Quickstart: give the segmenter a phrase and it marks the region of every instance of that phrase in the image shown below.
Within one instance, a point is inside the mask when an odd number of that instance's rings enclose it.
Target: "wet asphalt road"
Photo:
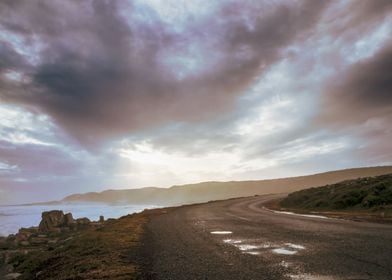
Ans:
[[[379,224],[331,219],[313,218],[276,213],[263,209],[262,204],[275,196],[261,196],[255,197],[235,199],[179,208],[166,214],[152,215],[147,225],[144,250],[145,261],[144,269],[146,279],[313,279],[317,280],[340,279],[392,279],[392,226]],[[231,231],[226,234],[211,234],[215,231]]]

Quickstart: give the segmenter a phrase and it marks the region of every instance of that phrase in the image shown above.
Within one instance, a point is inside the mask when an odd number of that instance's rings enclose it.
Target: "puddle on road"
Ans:
[[[213,231],[209,233],[213,234],[222,235],[232,234],[232,231]]]
[[[263,244],[259,247],[262,248],[267,249],[272,247],[274,245],[268,244],[270,243],[266,243],[264,244]]]
[[[243,242],[240,240],[228,239],[224,239],[223,242],[225,243],[234,244],[238,244]]]
[[[242,244],[243,242],[243,240],[233,239],[224,239],[223,242],[229,244],[230,244],[237,248],[244,253],[250,254],[253,255],[258,255],[261,253],[253,250],[262,248],[266,248],[266,246],[270,246],[264,244],[260,245]]]
[[[290,274],[286,276],[289,276],[291,279],[296,280],[336,280],[338,279],[328,276],[319,275],[303,274],[296,275],[294,274]]]
[[[276,248],[271,251],[277,254],[288,255],[292,255],[297,254],[299,250],[304,250],[305,248],[305,246],[297,244],[291,243],[287,243],[283,244],[285,245],[284,247]]]
[[[274,249],[271,251],[277,254],[290,255],[295,255],[293,254],[299,253],[297,252],[299,251],[289,250],[285,248],[278,248]]]
[[[306,248],[302,245],[295,244],[291,243],[285,243],[285,245],[294,249],[297,249],[302,250]]]
[[[298,216],[313,218],[326,219],[331,219],[325,216],[318,215],[304,214],[300,214],[292,212],[284,211],[280,211],[270,210],[266,208],[264,208],[275,213],[282,214]]]
[[[246,251],[258,249],[261,247],[259,246],[246,244],[242,244],[240,245],[235,245],[235,248],[236,246],[239,250],[243,251]]]
[[[246,251],[248,252],[243,252],[244,254],[255,255],[260,255],[260,252],[254,251]]]
[[[268,243],[270,242],[262,243],[257,240],[251,240],[229,239],[223,239],[222,241],[235,247],[244,253],[248,253],[252,255],[259,255],[264,252],[265,249],[271,249],[267,251],[277,254],[284,255],[293,255],[297,254],[300,250],[304,250],[307,248],[304,246],[299,244],[289,243],[280,244],[280,245],[276,244]],[[233,232],[228,231],[216,231],[210,233],[217,234],[229,234]],[[247,244],[245,243],[250,242],[254,244]],[[281,265],[285,264],[283,261]]]

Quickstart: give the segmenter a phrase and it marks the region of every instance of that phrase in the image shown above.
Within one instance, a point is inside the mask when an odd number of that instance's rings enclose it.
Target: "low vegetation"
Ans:
[[[55,279],[59,280],[72,279],[138,279],[138,268],[136,264],[136,260],[137,250],[141,243],[143,228],[146,221],[145,215],[142,213],[125,216],[119,219],[106,221],[102,227],[83,230],[72,237],[67,239],[63,242],[49,246],[43,246],[35,250],[30,250],[26,249],[24,253],[19,253],[10,258],[9,263],[14,267],[14,271],[21,275],[17,279]]]
[[[280,206],[285,208],[292,209],[323,211],[363,211],[373,213],[378,213],[382,216],[392,216],[392,174],[363,178],[345,181],[335,184],[298,191],[290,194],[280,202]]]

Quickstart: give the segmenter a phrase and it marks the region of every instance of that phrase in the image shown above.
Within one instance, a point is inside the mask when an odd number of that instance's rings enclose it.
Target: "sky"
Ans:
[[[392,2],[388,0],[337,1],[163,0],[103,1],[42,0],[26,1],[3,0],[0,4],[0,204],[42,201],[58,199],[73,193],[152,186],[167,187],[180,184],[207,181],[251,180],[302,175],[345,168],[392,164]]]

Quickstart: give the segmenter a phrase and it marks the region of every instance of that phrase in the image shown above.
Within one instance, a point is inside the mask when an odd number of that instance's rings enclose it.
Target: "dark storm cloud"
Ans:
[[[18,69],[26,66],[26,64],[23,58],[13,49],[12,45],[6,42],[0,42],[0,71],[4,71],[6,69]]]
[[[376,118],[388,120],[389,124],[392,120],[392,44],[389,43],[373,56],[367,59],[362,60],[350,66],[348,70],[331,80],[325,91],[324,98],[323,109],[320,119],[320,121],[340,126],[354,124],[360,124],[369,120]]]
[[[359,136],[366,140],[366,145],[359,150],[360,153],[372,158],[377,162],[389,162],[392,156],[391,147],[392,131],[390,127],[392,120],[392,44],[388,43],[378,52],[374,56],[351,65],[348,70],[332,80],[325,90],[322,105],[322,110],[317,118],[317,122],[322,125],[344,130],[348,133]]]
[[[354,36],[362,34],[373,28],[375,24],[376,25],[380,23],[384,18],[390,14],[392,7],[392,2],[388,0],[365,0],[361,1],[355,1],[343,2],[345,5],[344,9],[341,9],[341,6],[337,6],[338,10],[334,13],[333,18],[329,23],[332,25],[331,31],[335,36],[340,35],[343,33],[352,33],[348,36]]]
[[[15,34],[23,38],[23,43],[14,43],[14,50],[9,49],[10,43],[5,43],[0,55],[2,69],[11,69],[18,65],[17,70],[30,77],[28,85],[24,84],[24,91],[2,91],[0,97],[4,101],[33,106],[52,116],[57,123],[84,144],[93,144],[112,137],[171,121],[190,121],[199,120],[230,108],[236,95],[249,85],[257,75],[278,59],[281,50],[314,26],[323,10],[326,1],[305,1],[299,4],[268,5],[260,2],[254,3],[247,2],[243,5],[236,3],[223,4],[217,16],[204,22],[196,21],[183,33],[174,32],[150,13],[145,21],[136,18],[138,11],[136,6],[124,7],[124,3],[113,1],[33,1],[3,1],[0,5],[0,25],[10,34]],[[169,51],[193,45],[201,45],[204,58],[217,56],[216,62],[208,69],[203,69],[178,80],[170,73],[171,69],[162,62],[162,53],[168,56],[176,56]],[[23,67],[26,60],[17,49],[19,45],[37,44],[37,48],[26,52],[36,52],[38,59]],[[214,41],[213,47],[203,48],[203,41]],[[118,13],[127,7],[128,21]],[[6,88],[8,82],[3,76],[1,88]],[[174,71],[182,66],[173,65]]]

